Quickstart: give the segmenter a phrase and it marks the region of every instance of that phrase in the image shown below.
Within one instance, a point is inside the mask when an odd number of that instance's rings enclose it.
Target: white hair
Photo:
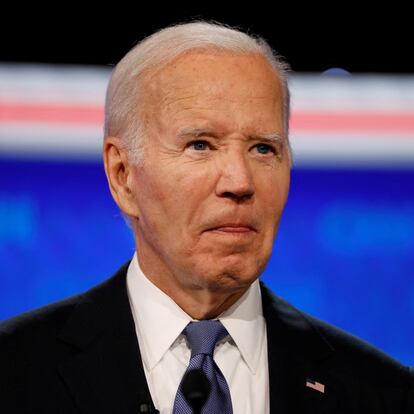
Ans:
[[[152,70],[159,70],[180,55],[193,50],[211,50],[239,55],[252,54],[260,54],[267,59],[280,78],[283,92],[285,129],[287,137],[290,111],[290,99],[287,78],[290,69],[288,64],[274,51],[263,38],[250,35],[233,28],[221,24],[199,21],[195,22],[180,24],[165,28],[144,39],[131,49],[116,66],[113,71],[106,93],[104,137],[116,136],[121,138],[133,162],[141,161],[141,152],[145,130],[141,114],[143,84],[145,83],[145,74]]]

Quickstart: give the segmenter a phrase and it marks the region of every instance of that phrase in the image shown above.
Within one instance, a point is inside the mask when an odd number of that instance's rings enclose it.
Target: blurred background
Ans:
[[[101,156],[104,93],[111,69],[137,41],[166,25],[198,18],[220,21],[263,36],[293,66],[290,81],[292,96],[291,140],[295,158],[290,196],[271,259],[263,278],[275,292],[300,308],[372,343],[406,364],[414,364],[414,145],[414,64],[409,12],[396,5],[391,9],[377,5],[364,14],[350,3],[328,3],[321,12],[295,5],[198,7],[182,5],[134,8],[121,2],[115,7],[97,10],[60,4],[59,9],[21,6],[3,8],[0,42],[0,320],[84,290],[105,279],[134,253],[133,239],[110,196],[103,170]]]

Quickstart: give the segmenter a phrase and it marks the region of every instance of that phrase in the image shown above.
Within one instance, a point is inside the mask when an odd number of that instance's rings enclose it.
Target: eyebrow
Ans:
[[[277,133],[265,133],[263,134],[255,134],[250,136],[251,139],[262,141],[279,145],[284,143],[286,141],[285,140],[281,134]]]
[[[179,130],[177,136],[179,140],[185,139],[191,137],[201,137],[199,136],[207,135],[217,139],[221,137],[223,134],[218,134],[211,129],[207,128],[199,128],[187,127]],[[257,134],[249,135],[249,140],[257,140],[280,145],[285,141],[282,135],[278,133],[264,133],[262,134]]]
[[[219,138],[219,137],[212,129],[206,128],[201,128],[185,127],[187,128],[180,129],[177,134],[178,139],[184,139],[190,137],[198,137],[203,135],[207,135],[211,136],[215,138]]]

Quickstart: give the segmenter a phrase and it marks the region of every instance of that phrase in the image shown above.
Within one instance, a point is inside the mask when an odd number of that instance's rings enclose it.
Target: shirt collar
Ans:
[[[266,327],[265,320],[263,316],[262,303],[259,280],[255,280],[249,288],[240,299],[218,317],[229,333],[250,370],[254,375],[257,369],[263,342],[266,338]]]
[[[127,287],[141,349],[142,359],[148,370],[152,370],[176,340],[187,325],[193,319],[186,313],[167,295],[156,286],[145,276],[140,267],[136,252],[127,271]],[[259,282],[257,279],[239,300],[217,318],[221,321],[235,343],[250,370],[255,374],[260,354],[257,350],[260,349],[265,338],[265,322],[263,315]]]
[[[137,329],[143,361],[148,370],[152,370],[192,319],[167,295],[151,282],[143,273],[139,265],[136,252],[127,271],[127,287]]]

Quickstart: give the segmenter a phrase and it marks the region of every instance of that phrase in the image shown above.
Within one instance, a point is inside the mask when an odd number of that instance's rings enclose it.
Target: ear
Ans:
[[[112,196],[120,209],[128,216],[138,218],[139,215],[138,208],[131,185],[134,182],[133,177],[132,165],[130,163],[128,156],[127,151],[119,138],[115,137],[107,137],[104,143],[103,154],[105,171]]]

